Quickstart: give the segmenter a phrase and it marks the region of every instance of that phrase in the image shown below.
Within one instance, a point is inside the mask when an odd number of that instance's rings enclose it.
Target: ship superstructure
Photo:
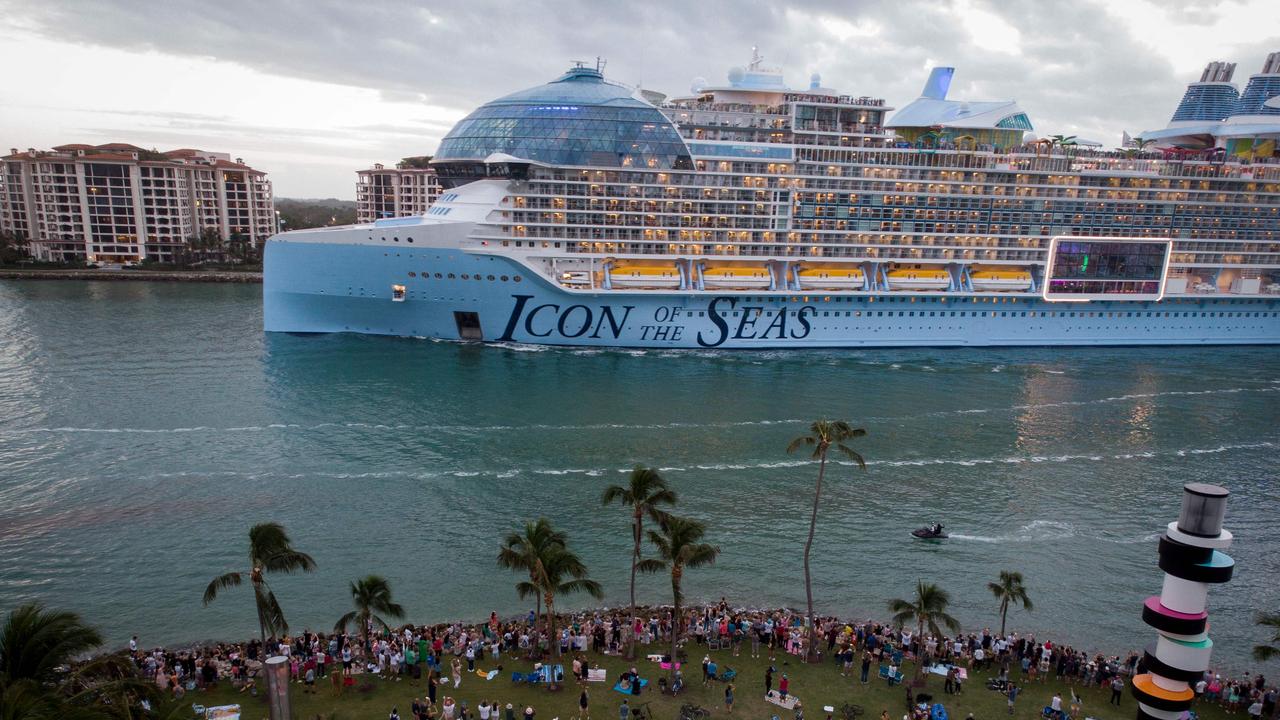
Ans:
[[[1026,142],[1033,123],[1017,103],[948,100],[951,68],[935,69],[919,98],[896,113],[881,100],[826,89],[816,74],[805,90],[793,90],[757,56],[717,87],[699,81],[688,96],[666,99],[607,81],[598,67],[576,66],[555,81],[489,102],[458,123],[442,142],[432,163],[445,189],[424,216],[280,235],[267,246],[265,328],[298,332],[342,331],[541,343],[678,347],[1280,343],[1280,165],[1252,143],[1250,155],[1094,151],[1060,140]]]

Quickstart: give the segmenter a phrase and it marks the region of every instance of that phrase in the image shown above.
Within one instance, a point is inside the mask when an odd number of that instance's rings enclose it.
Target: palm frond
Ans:
[[[204,592],[203,599],[203,603],[206,607],[216,598],[218,593],[222,590],[231,587],[240,586],[242,579],[241,573],[237,572],[229,572],[215,578],[209,584]]]
[[[288,623],[273,591],[264,583],[256,593],[259,606],[259,613],[263,621],[264,629],[269,636],[280,637],[288,633]]]
[[[579,592],[584,592],[598,600],[603,598],[604,594],[602,586],[596,581],[585,578],[579,578],[562,583],[559,585],[557,594],[564,595],[573,594]]]
[[[284,548],[260,558],[261,565],[265,571],[289,574],[297,571],[310,572],[316,570],[316,564],[313,558],[308,554],[288,548]]]
[[[785,451],[790,454],[794,453],[802,447],[806,445],[814,445],[816,442],[814,438],[810,436],[801,436],[792,440],[788,445]]]
[[[862,455],[856,451],[842,443],[835,445],[838,451],[847,458],[857,464],[860,469],[865,470],[866,468],[866,463]]]
[[[640,560],[636,564],[636,568],[639,573],[651,574],[661,572],[667,569],[667,563],[653,558],[645,558]]]
[[[358,613],[355,611],[349,611],[339,618],[334,627],[334,633],[339,634],[343,633],[357,617]]]

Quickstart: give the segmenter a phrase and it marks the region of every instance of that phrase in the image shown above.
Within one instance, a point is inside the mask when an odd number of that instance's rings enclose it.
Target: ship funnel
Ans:
[[[1236,67],[1236,63],[1229,63],[1218,61],[1208,63],[1201,77],[1200,82],[1231,82]]]
[[[934,67],[922,91],[921,97],[930,99],[945,100],[948,92],[950,83],[955,70],[953,67]]]

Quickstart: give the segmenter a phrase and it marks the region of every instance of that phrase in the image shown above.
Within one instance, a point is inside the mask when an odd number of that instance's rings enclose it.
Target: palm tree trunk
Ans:
[[[553,658],[560,658],[559,640],[555,625],[555,618],[552,593],[546,592],[545,602],[547,613],[547,624],[549,636],[550,653]]]
[[[636,639],[635,637],[636,611],[635,588],[636,584],[637,564],[640,557],[641,549],[642,515],[638,510],[634,516],[633,528],[634,548],[631,566],[630,583],[630,625],[628,629],[629,637],[627,648],[627,659],[631,660],[635,658]]]
[[[671,633],[670,665],[668,679],[670,683],[674,684],[674,677],[677,664],[677,654],[678,642],[681,635],[682,621],[681,614],[679,568],[673,565],[672,576],[673,600],[673,619]]]
[[[1001,607],[1001,625],[1000,636],[1004,638],[1005,634],[1006,621],[1008,605],[1008,599],[1006,598],[1002,600]]]
[[[810,556],[816,525],[816,520],[825,470],[826,454],[825,449],[820,456],[820,465],[816,485],[809,529],[804,549],[803,564],[808,616],[808,647],[806,651],[806,657],[808,662],[816,662],[816,630],[813,598],[811,585],[810,562]]]
[[[267,651],[267,640],[265,630],[265,614],[262,602],[261,584],[259,580],[254,580],[255,601],[259,622],[261,645],[259,660],[260,664],[259,674],[264,678],[267,697],[274,697],[274,692],[271,674],[266,667]],[[274,703],[268,703],[272,715],[274,715]],[[272,720],[286,720],[288,719],[272,717]]]
[[[924,684],[922,680],[924,663],[925,645],[923,637],[924,623],[923,617],[918,621],[918,629],[915,638],[917,646],[915,669],[915,680],[914,685],[921,686]]]

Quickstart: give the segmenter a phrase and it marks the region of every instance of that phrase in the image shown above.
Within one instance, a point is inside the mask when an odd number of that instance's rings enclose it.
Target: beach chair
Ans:
[[[526,682],[530,685],[537,685],[542,682],[542,678],[540,674],[535,673],[531,673],[526,676]]]
[[[726,668],[723,672],[718,675],[715,679],[722,682],[729,682],[736,678],[737,671],[731,668]]]
[[[889,679],[889,667],[883,664],[879,666],[879,678],[887,680]]]
[[[710,650],[716,650],[721,649],[721,644],[718,637],[708,637],[706,641],[707,649]]]
[[[901,666],[903,659],[904,655],[902,651],[895,651],[892,655],[894,665]]]
[[[513,683],[521,683],[526,681],[526,678],[524,674],[519,672],[513,672],[511,679]]]

